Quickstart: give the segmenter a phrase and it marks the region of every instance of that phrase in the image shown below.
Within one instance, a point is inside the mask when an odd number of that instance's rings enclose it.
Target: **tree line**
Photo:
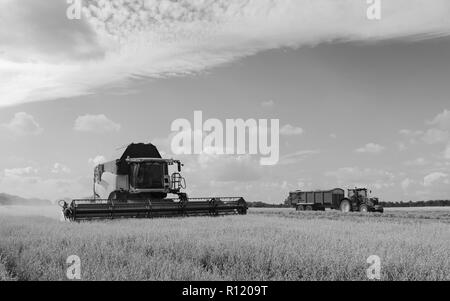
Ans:
[[[450,206],[450,200],[430,200],[426,201],[408,201],[386,202],[379,202],[380,205],[387,208],[392,207],[443,207]],[[292,207],[290,202],[286,201],[282,204],[269,204],[262,202],[248,202],[248,207],[259,208],[287,208]]]
[[[380,204],[384,207],[439,207],[450,206],[450,200],[430,200],[426,201],[414,201],[416,202],[411,201],[407,201],[389,202],[380,202]]]

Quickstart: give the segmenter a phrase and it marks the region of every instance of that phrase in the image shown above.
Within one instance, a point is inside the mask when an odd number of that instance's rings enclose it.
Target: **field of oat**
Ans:
[[[17,210],[4,208],[0,213],[0,280],[66,280],[67,257],[75,254],[81,258],[81,280],[367,280],[366,269],[370,266],[366,261],[369,256],[376,255],[381,258],[381,280],[450,280],[450,210],[445,208],[390,210],[383,214],[340,213],[336,211],[318,212],[297,212],[292,209],[252,209],[248,216],[204,217],[144,220],[129,220],[75,223],[59,222],[55,208],[48,208],[43,216],[36,216],[36,211],[25,214],[14,214]]]

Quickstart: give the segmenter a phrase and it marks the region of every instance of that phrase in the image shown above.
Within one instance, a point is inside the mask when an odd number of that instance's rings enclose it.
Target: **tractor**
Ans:
[[[348,189],[348,197],[344,199],[340,202],[339,209],[343,212],[355,211],[364,212],[378,212],[383,213],[384,210],[382,206],[379,205],[379,199],[376,197],[369,197],[367,188],[355,188],[353,189]],[[371,193],[371,191],[368,192]]]
[[[322,211],[327,208],[339,210],[343,212],[357,211],[364,212],[383,212],[383,207],[379,205],[379,200],[375,197],[368,197],[368,190],[365,188],[360,188],[348,189],[346,198],[344,189],[336,188],[335,189],[323,191],[322,190],[314,191],[303,191],[299,190],[291,192],[286,200],[286,203],[294,207],[299,211],[306,210]]]

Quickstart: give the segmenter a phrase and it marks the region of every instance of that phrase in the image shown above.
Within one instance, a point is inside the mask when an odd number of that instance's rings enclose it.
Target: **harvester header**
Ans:
[[[186,188],[186,182],[181,173],[182,164],[180,160],[162,158],[157,148],[152,144],[144,144],[130,144],[119,159],[96,165],[94,172],[93,199],[76,199],[69,204],[63,201],[59,202],[63,209],[64,217],[69,220],[81,220],[127,218],[143,218],[202,215],[247,214],[247,204],[242,197],[224,197],[190,198],[182,190]],[[176,164],[176,170],[170,174],[170,168]],[[168,195],[175,195],[169,199]]]

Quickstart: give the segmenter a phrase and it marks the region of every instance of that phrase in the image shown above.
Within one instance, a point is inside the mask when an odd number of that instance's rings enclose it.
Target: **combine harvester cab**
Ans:
[[[241,197],[190,198],[181,190],[186,188],[186,183],[181,174],[182,163],[178,160],[168,159],[163,159],[155,146],[151,144],[130,144],[119,159],[95,166],[94,177],[94,197],[90,199],[77,199],[70,202],[60,201],[64,217],[72,221],[101,219],[134,218],[170,217],[179,216],[213,216],[231,214],[238,214],[245,215],[248,209],[246,201]],[[169,174],[170,167],[176,165],[177,171]],[[169,193],[176,196],[173,198],[168,198]]]

